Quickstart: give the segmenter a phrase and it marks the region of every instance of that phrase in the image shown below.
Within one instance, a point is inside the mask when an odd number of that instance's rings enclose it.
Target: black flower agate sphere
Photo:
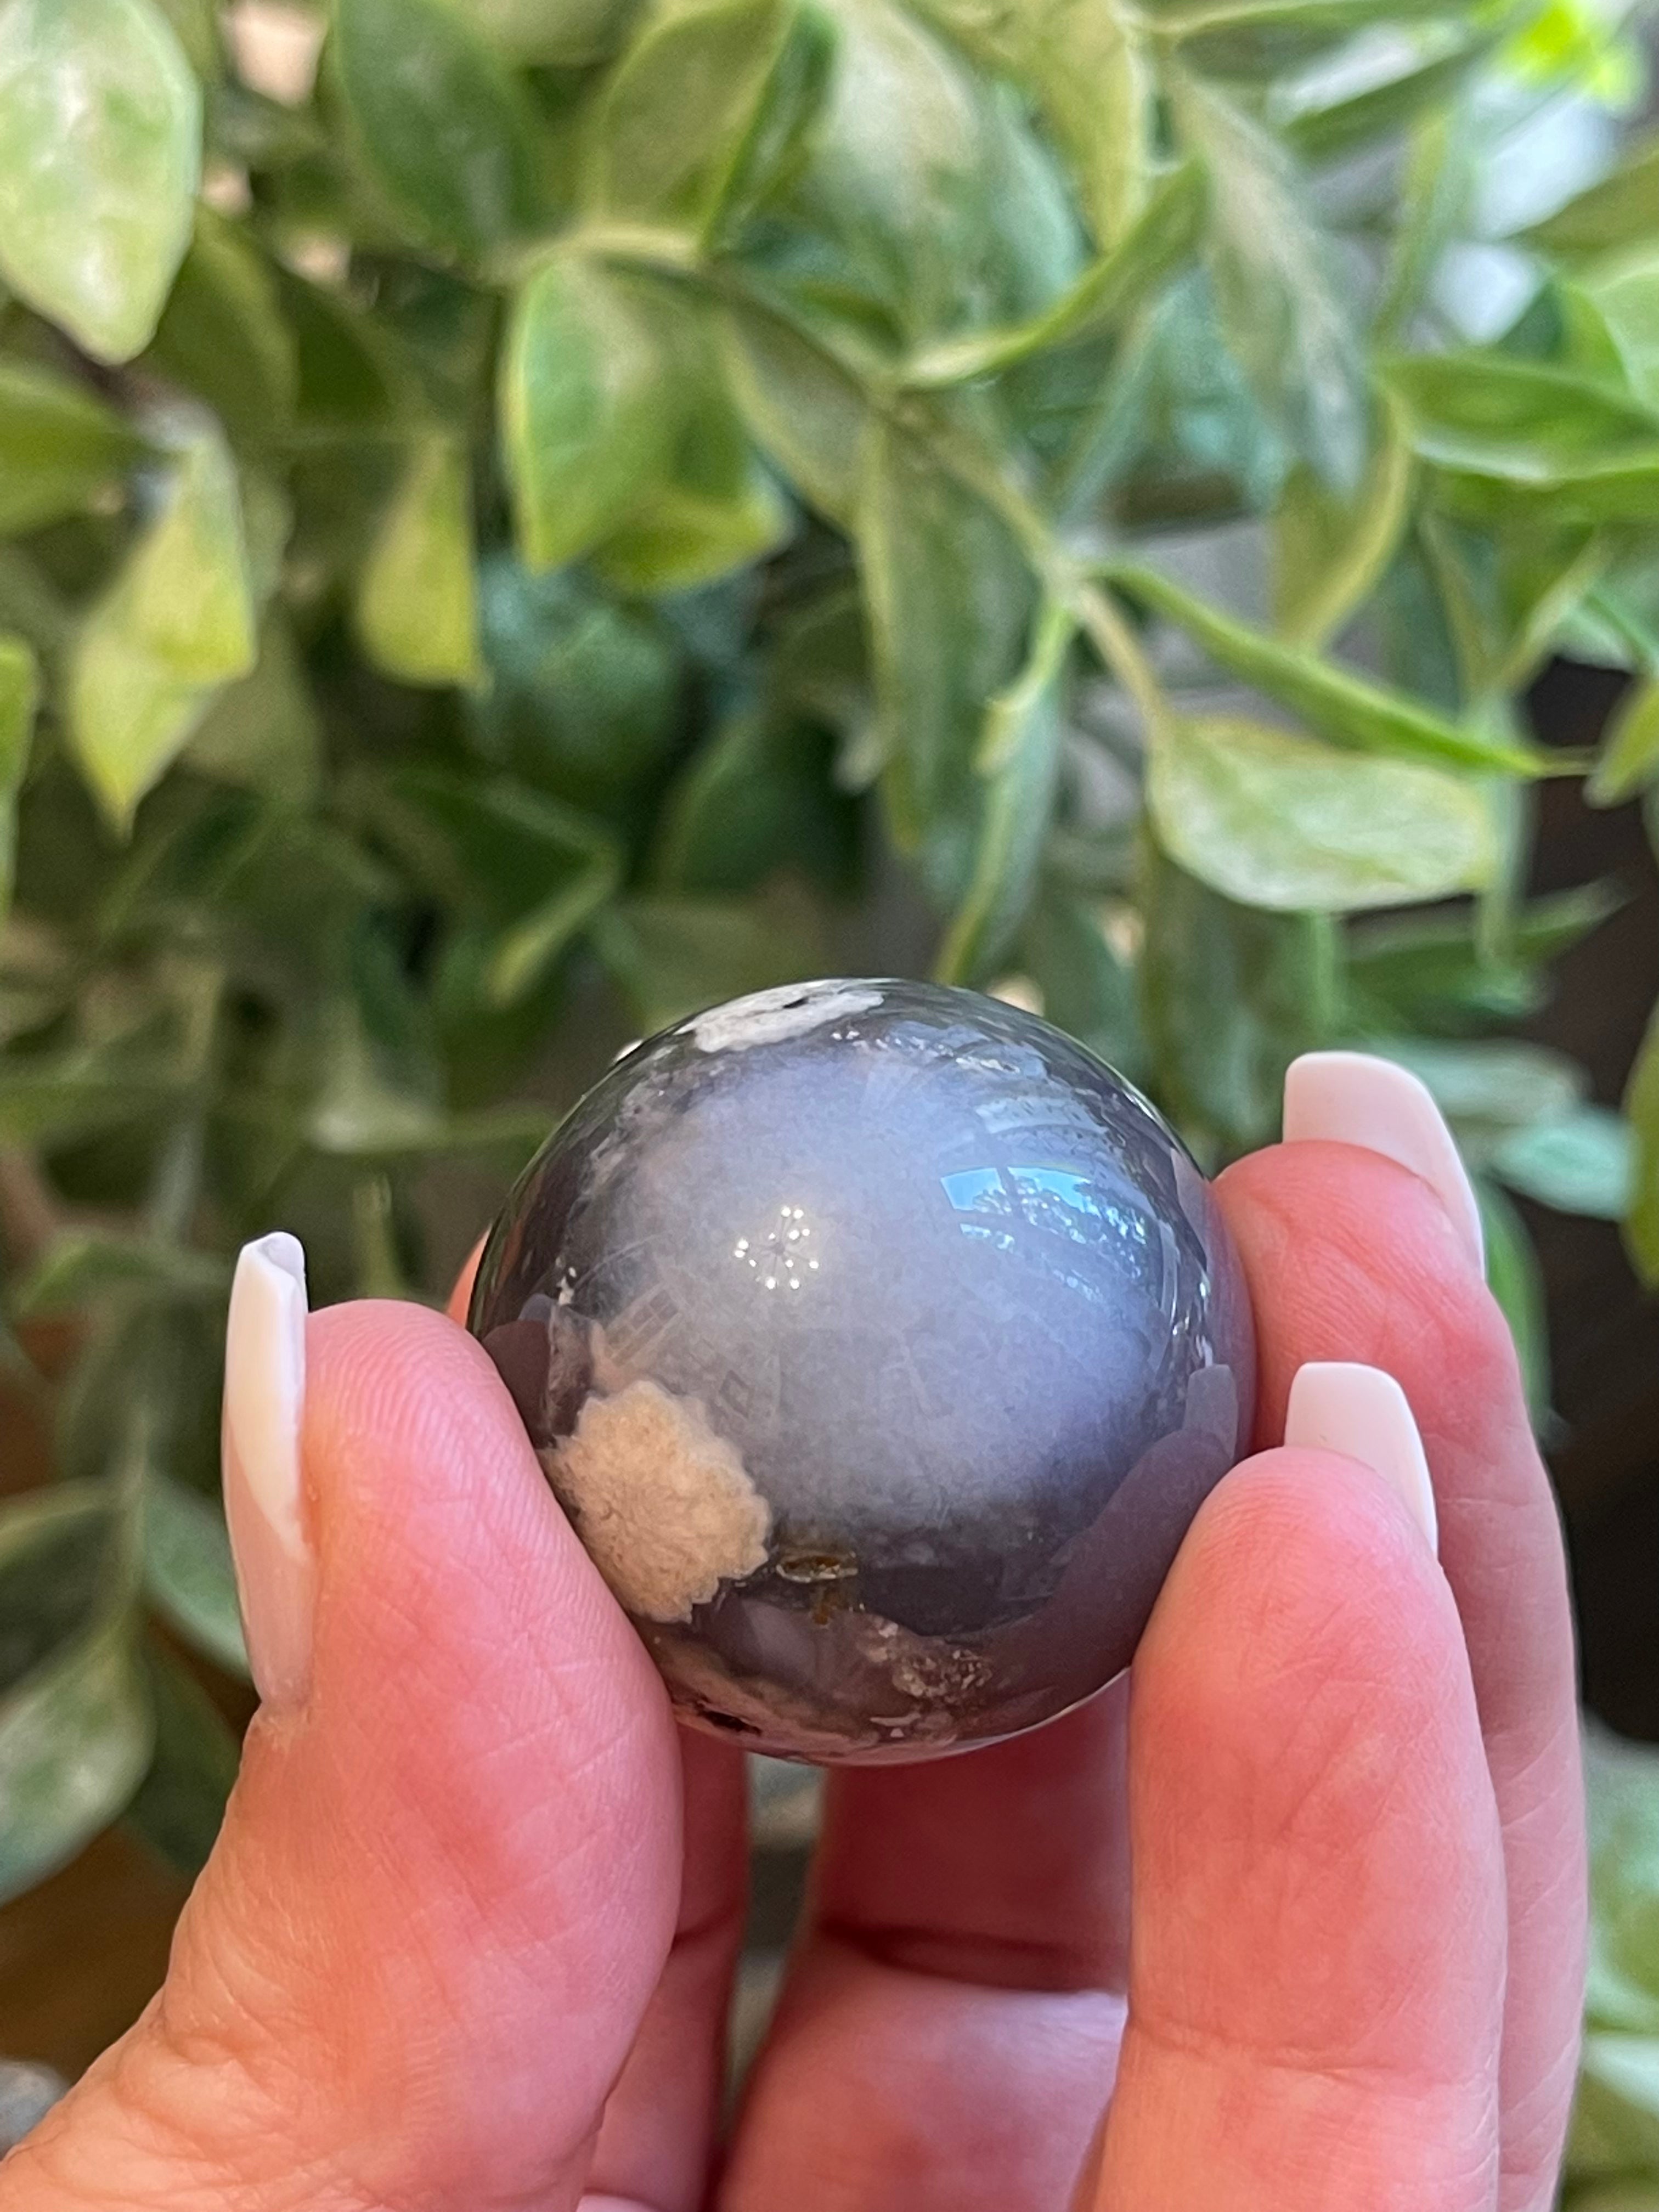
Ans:
[[[914,1759],[995,1740],[1047,1721],[1089,1696],[1125,1668],[1197,1506],[1244,1449],[1253,1401],[1253,1338],[1245,1290],[1228,1235],[1203,1177],[1157,1111],[1100,1061],[1039,1018],[967,991],[905,981],[832,980],[763,993],[701,1014],[632,1050],[568,1116],[525,1174],[486,1246],[469,1319],[514,1396],[553,1489],[657,1660],[682,1717],[761,1751],[826,1762]]]

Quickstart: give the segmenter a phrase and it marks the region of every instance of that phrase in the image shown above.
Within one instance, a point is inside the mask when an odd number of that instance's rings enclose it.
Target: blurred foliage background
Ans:
[[[206,1853],[235,1764],[243,1656],[216,1486],[217,1361],[230,1257],[275,1223],[305,1237],[315,1296],[434,1296],[550,1118],[626,1040],[729,994],[819,971],[935,973],[1039,1007],[1146,1087],[1210,1166],[1274,1134],[1282,1068],[1309,1046],[1360,1043],[1415,1066],[1443,1103],[1480,1185],[1498,1291],[1546,1425],[1551,1401],[1536,1267],[1516,1200],[1621,1221],[1638,1269],[1659,1276],[1659,1030],[1614,1113],[1566,1054],[1513,1036],[1621,895],[1597,878],[1529,896],[1540,793],[1565,774],[1659,811],[1659,167],[1638,14],[1599,0],[644,0],[0,1],[0,802],[9,913],[0,944],[0,1192],[9,1498],[0,1510],[0,1895],[26,1892],[118,1819],[185,1873]],[[1659,2207],[1659,1790],[1639,1752],[1596,1749],[1600,1937],[1573,2203],[1601,2212]],[[1540,744],[1519,702],[1561,655],[1626,678],[1597,750]]]

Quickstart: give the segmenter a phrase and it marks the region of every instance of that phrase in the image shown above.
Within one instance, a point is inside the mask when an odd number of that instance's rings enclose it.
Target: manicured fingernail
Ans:
[[[1316,1138],[1361,1146],[1392,1159],[1426,1181],[1440,1198],[1478,1270],[1484,1272],[1484,1237],[1477,1199],[1449,1129],[1426,1085],[1407,1068],[1379,1057],[1348,1050],[1304,1054],[1290,1065],[1285,1081],[1283,1135],[1287,1143]]]
[[[267,1708],[289,1711],[303,1703],[309,1686],[316,1567],[305,1525],[301,1476],[301,1425],[304,1399],[307,1302],[304,1251],[295,1237],[280,1231],[246,1245],[239,1258],[231,1292],[227,1337],[222,1439],[224,1496],[246,1637],[253,1680]]]
[[[1290,1446],[1329,1449],[1368,1465],[1396,1491],[1437,1553],[1437,1515],[1431,1478],[1419,1431],[1403,1389],[1394,1377],[1378,1368],[1350,1363],[1311,1363],[1302,1365],[1292,1380],[1286,1411],[1285,1443]]]

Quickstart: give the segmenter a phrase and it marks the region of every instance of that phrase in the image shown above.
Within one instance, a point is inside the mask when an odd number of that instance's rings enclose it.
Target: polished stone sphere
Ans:
[[[1043,1021],[972,992],[905,981],[836,980],[768,991],[700,1014],[630,1051],[566,1118],[526,1171],[488,1241],[469,1318],[516,1401],[549,1480],[580,1537],[658,1661],[681,1717],[758,1751],[830,1763],[918,1759],[996,1740],[1047,1721],[1091,1695],[1127,1666],[1176,1549],[1203,1498],[1246,1448],[1253,1401],[1253,1338],[1246,1294],[1231,1243],[1203,1176],[1153,1107],[1099,1060]]]

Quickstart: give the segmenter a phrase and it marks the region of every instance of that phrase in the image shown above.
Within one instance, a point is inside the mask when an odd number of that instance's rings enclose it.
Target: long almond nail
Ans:
[[[1403,1389],[1392,1375],[1370,1365],[1345,1363],[1304,1364],[1292,1379],[1286,1411],[1285,1443],[1290,1446],[1329,1449],[1368,1465],[1397,1492],[1437,1554],[1437,1512],[1421,1436]]]
[[[306,1528],[301,1477],[301,1424],[304,1401],[307,1297],[304,1251],[295,1237],[279,1231],[246,1245],[239,1258],[232,1287],[227,1337],[222,1443],[225,1504],[251,1668],[264,1704],[273,1711],[292,1710],[304,1702],[309,1684],[317,1568]]]
[[[1441,1200],[1478,1270],[1484,1272],[1484,1237],[1478,1201],[1449,1129],[1426,1085],[1408,1069],[1379,1057],[1348,1050],[1304,1054],[1290,1065],[1285,1081],[1283,1134],[1286,1142],[1318,1139],[1358,1145],[1391,1158],[1427,1182]]]

